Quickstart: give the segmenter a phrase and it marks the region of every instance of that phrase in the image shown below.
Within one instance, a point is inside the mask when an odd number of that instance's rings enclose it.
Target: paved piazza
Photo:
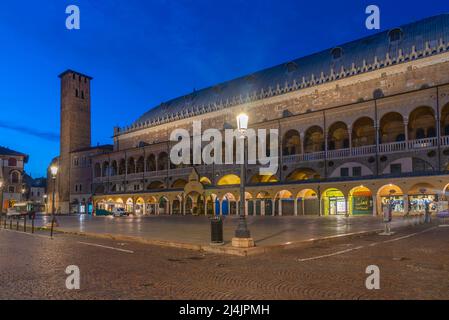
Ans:
[[[33,235],[0,229],[0,299],[42,298],[47,299],[379,299],[449,299],[449,259],[449,229],[432,225],[401,228],[394,236],[388,238],[377,235],[369,235],[349,240],[340,239],[299,249],[294,249],[247,257],[207,254],[194,251],[69,235],[57,234],[52,241],[45,232]],[[65,289],[65,268],[69,265],[78,265],[81,273],[81,288],[78,292]],[[380,290],[369,290],[365,289],[366,267],[374,264],[380,268]]]
[[[202,216],[154,216],[137,218],[127,217],[116,218],[108,217],[94,217],[82,215],[80,216],[66,216],[58,217],[59,229],[66,231],[131,236],[151,240],[157,240],[181,243],[207,245],[210,240],[209,218]],[[378,230],[383,228],[381,217],[343,217],[248,217],[248,225],[257,246],[278,245],[288,242],[302,241],[314,238],[319,238],[365,231]],[[224,237],[226,245],[229,245],[237,225],[237,217],[233,216],[224,218]],[[416,223],[418,218],[412,217],[396,217],[393,222],[393,228]],[[36,219],[36,225],[41,226],[48,222],[48,217]]]

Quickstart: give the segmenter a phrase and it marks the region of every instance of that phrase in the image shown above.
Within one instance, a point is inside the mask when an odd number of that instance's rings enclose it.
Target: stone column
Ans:
[[[350,126],[347,126],[349,141],[349,145],[350,155],[352,155],[352,125],[348,125]]]
[[[219,199],[219,215],[222,216],[223,215],[222,206],[222,199]]]
[[[404,117],[404,131],[406,146],[407,149],[408,147],[409,136],[408,131],[408,117]]]
[[[282,216],[282,200],[280,197],[279,202],[279,216]]]
[[[181,214],[182,212],[182,215],[186,215],[186,198],[184,195],[182,198],[181,210],[182,210]]]
[[[261,207],[261,216],[265,216],[265,200],[261,200],[261,205],[260,203]]]
[[[375,126],[375,140],[376,146],[379,146],[380,142],[380,126],[379,121],[376,121]]]
[[[305,134],[304,132],[300,132],[300,154],[304,154],[304,140]]]
[[[248,216],[248,208],[249,204],[247,200],[246,199],[244,205],[245,203],[244,209],[245,207],[245,213],[244,211],[245,216]]]
[[[325,128],[323,133],[325,141],[325,150],[324,150],[326,154],[326,158],[327,158],[328,146],[328,132],[327,128]]]
[[[372,195],[373,207],[373,216],[377,216],[377,209],[378,211],[377,204],[377,197],[376,195]]]
[[[298,204],[297,200],[299,199],[295,198],[294,201],[294,215],[297,216],[298,214]]]
[[[207,199],[205,195],[204,197],[204,213],[206,217],[207,215]]]
[[[404,202],[404,214],[407,214],[409,210],[409,196],[408,194],[404,194],[403,196]]]
[[[346,209],[345,207],[346,211],[345,209],[345,214],[349,216],[351,211],[349,207],[350,207],[350,200],[348,195],[346,198],[345,196]]]
[[[253,216],[256,216],[257,214],[257,200],[253,200]]]

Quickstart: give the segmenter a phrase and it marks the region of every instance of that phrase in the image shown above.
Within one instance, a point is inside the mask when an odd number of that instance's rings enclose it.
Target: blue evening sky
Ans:
[[[127,126],[149,109],[162,102],[183,94],[293,59],[371,34],[376,31],[365,29],[365,8],[370,4],[377,4],[381,10],[381,30],[449,11],[449,2],[441,0],[416,1],[412,0],[365,1],[239,0],[126,0],[83,0],[79,1],[51,0],[33,1],[2,1],[0,8],[0,145],[29,154],[30,160],[25,169],[35,177],[43,175],[50,160],[59,153],[59,115],[60,90],[58,74],[69,68],[95,77],[92,83],[92,144],[112,143],[113,126]],[[81,13],[81,29],[68,31],[65,27],[65,8],[71,4],[79,5]]]

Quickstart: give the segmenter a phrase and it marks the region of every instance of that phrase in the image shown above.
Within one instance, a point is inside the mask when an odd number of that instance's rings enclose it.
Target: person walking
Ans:
[[[430,214],[431,216],[430,210],[431,204],[430,200],[425,200],[425,223],[430,223],[431,221],[431,219]]]

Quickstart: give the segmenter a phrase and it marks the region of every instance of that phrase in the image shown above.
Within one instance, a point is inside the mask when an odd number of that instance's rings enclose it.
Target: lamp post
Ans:
[[[55,221],[55,198],[56,180],[57,174],[59,169],[58,166],[54,165],[53,164],[50,168],[51,173],[53,182],[52,201],[52,211],[51,230],[51,238],[53,234],[53,229]]]
[[[247,227],[245,212],[245,206],[246,196],[245,192],[246,172],[246,162],[245,158],[246,150],[246,134],[248,127],[248,115],[242,113],[237,116],[237,120],[238,130],[240,134],[240,138],[243,142],[243,153],[241,166],[240,179],[240,196],[239,217],[239,221],[238,226],[235,232],[235,238],[233,238],[232,245],[236,247],[250,247],[254,246],[254,242]]]

